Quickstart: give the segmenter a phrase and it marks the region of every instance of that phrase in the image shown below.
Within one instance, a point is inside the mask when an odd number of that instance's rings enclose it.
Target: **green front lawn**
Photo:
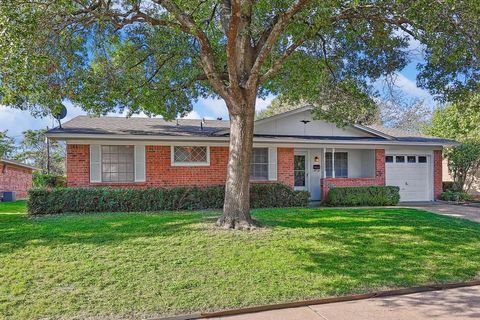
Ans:
[[[234,232],[214,229],[213,224],[218,212],[143,214],[106,214],[58,216],[29,219],[23,214],[10,214],[5,211],[19,211],[15,205],[8,209],[0,203],[0,253],[0,317],[21,319],[50,317],[127,316],[135,317],[185,313],[346,294],[431,283],[474,279],[480,277],[480,225],[472,222],[440,216],[411,209],[282,209],[256,210],[253,215],[269,228],[250,232]]]

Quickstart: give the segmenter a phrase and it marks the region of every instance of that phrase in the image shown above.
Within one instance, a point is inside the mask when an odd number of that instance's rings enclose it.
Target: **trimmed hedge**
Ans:
[[[393,186],[372,186],[368,187],[341,187],[330,189],[327,198],[327,204],[331,206],[392,206],[397,205],[400,199],[399,191],[399,187]]]
[[[474,197],[464,192],[447,191],[440,193],[440,199],[446,201],[454,201],[459,202],[468,201],[472,201]]]
[[[35,189],[29,190],[28,210],[29,214],[34,215],[67,213],[107,212],[136,212],[189,210],[222,209],[224,200],[224,186],[201,187],[181,187],[168,189],[158,188],[135,189],[131,188],[77,188]],[[251,208],[279,207],[304,207],[308,205],[309,193],[304,191],[295,191],[286,185],[276,183],[272,184],[252,184],[251,189]]]

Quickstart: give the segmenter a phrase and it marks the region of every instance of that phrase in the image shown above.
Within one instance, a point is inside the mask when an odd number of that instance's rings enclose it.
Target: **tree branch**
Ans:
[[[304,43],[305,39],[306,38],[301,38],[300,40],[294,43],[288,47],[285,51],[272,65],[260,78],[259,83],[262,83],[267,80],[277,72],[281,67],[286,59],[300,46]]]
[[[260,49],[251,70],[249,78],[246,85],[247,88],[253,87],[257,86],[260,69],[271,51],[275,42],[276,42],[278,38],[287,25],[291,18],[303,8],[310,0],[298,0],[284,12],[278,16],[278,20],[274,25],[266,38],[265,42]]]
[[[226,49],[229,80],[230,87],[235,91],[238,87],[238,82],[237,59],[237,38],[239,26],[240,15],[241,13],[239,0],[225,0],[231,4],[230,11],[230,15],[228,31],[226,35],[227,37],[227,45]]]
[[[154,2],[162,6],[175,17],[178,22],[182,25],[185,32],[194,36],[199,40],[201,53],[200,52],[201,65],[214,90],[226,100],[230,99],[229,98],[228,92],[226,87],[221,80],[220,76],[216,70],[215,65],[214,53],[209,40],[205,33],[195,24],[192,17],[183,12],[172,0],[154,0]],[[231,101],[226,101],[227,105]]]

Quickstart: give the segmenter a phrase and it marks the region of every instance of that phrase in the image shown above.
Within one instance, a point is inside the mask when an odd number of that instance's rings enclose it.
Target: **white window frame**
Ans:
[[[269,147],[258,147],[256,146],[252,148],[252,158],[253,156],[253,149],[266,149],[267,151],[267,162],[265,163],[255,163],[258,164],[266,164],[267,168],[267,177],[251,177],[252,173],[250,172],[250,175],[249,180],[253,182],[266,181],[272,180],[274,179],[270,179],[270,167],[271,161],[270,163],[271,158],[270,149]],[[254,164],[252,160],[251,161],[250,166],[252,166]],[[276,176],[275,179],[276,181]],[[251,171],[251,167],[250,170]]]
[[[115,145],[118,146],[132,146],[133,148],[133,180],[123,181],[105,181],[103,178],[103,147],[106,146],[112,146],[108,144],[101,144],[100,147],[100,182],[106,184],[131,184],[137,182],[142,182],[145,180],[137,180],[136,177],[137,173],[136,166],[137,159],[136,150],[136,145],[131,144],[127,144]]]
[[[181,144],[183,145],[171,145],[171,166],[178,167],[195,167],[210,166],[210,146],[206,145],[185,145]],[[175,147],[205,147],[206,149],[206,153],[207,161],[205,162],[175,162],[174,157]]]

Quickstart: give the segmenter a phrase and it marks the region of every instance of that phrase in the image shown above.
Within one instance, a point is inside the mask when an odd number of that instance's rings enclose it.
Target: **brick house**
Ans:
[[[7,192],[15,192],[17,199],[22,199],[27,198],[27,192],[32,186],[32,172],[38,168],[36,168],[16,161],[0,159],[0,193]]]
[[[309,190],[313,201],[323,200],[330,188],[341,186],[399,185],[402,201],[431,201],[438,197],[442,188],[442,148],[446,145],[453,145],[453,141],[375,126],[354,125],[342,128],[321,120],[313,120],[309,107],[305,107],[257,121],[255,125],[254,146],[251,164],[251,181],[257,183],[280,182],[299,190]],[[73,187],[91,187],[102,186],[125,187],[162,187],[219,185],[225,183],[228,152],[229,122],[220,120],[199,120],[181,119],[169,122],[162,119],[140,118],[99,117],[80,116],[48,132],[49,138],[65,141],[67,145],[67,185]]]

